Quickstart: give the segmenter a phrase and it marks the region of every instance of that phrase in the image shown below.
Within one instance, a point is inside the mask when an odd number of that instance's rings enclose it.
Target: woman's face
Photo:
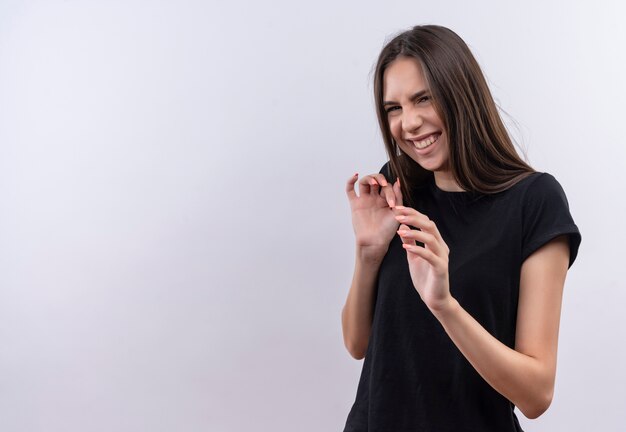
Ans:
[[[424,169],[431,171],[447,171],[449,146],[443,122],[435,110],[431,94],[427,87],[420,64],[416,59],[407,57],[399,57],[386,68],[383,77],[383,102],[392,135],[399,147]]]

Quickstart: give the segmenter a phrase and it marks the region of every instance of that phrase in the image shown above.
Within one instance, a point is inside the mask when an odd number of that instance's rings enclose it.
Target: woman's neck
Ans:
[[[458,184],[454,179],[450,171],[435,171],[434,176],[435,182],[438,188],[444,191],[451,192],[463,192],[464,190]]]

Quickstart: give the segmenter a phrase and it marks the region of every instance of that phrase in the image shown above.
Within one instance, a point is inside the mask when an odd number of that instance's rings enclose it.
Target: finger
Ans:
[[[396,211],[396,220],[401,223],[405,223],[420,229],[435,236],[437,240],[447,252],[449,254],[449,249],[438,229],[434,221],[430,220],[427,216],[412,208],[398,205],[393,209]]]
[[[376,181],[380,187],[380,191],[379,195],[384,198],[388,205],[392,208],[396,205],[396,199],[395,192],[393,189],[393,185],[388,182],[386,178],[382,173],[371,175]]]
[[[386,179],[386,178],[382,173],[378,173],[371,176],[382,186],[386,186],[389,184]]]
[[[398,205],[402,206],[403,204],[403,197],[401,188],[400,184],[400,180],[399,177],[398,177],[392,187],[394,194],[396,198],[396,205]]]
[[[369,181],[370,189],[370,194],[374,195],[378,195],[382,186],[374,179],[372,179]]]
[[[440,256],[442,250],[442,246],[436,236],[432,234],[423,231],[417,230],[399,230],[397,231],[404,243],[411,244],[415,244],[415,240],[423,243],[426,248],[432,251],[435,255]],[[409,240],[406,243],[405,240]]]
[[[349,199],[351,200],[358,197],[355,190],[354,186],[356,182],[358,179],[358,173],[355,173],[353,176],[348,179],[346,186],[346,192],[348,196]]]
[[[397,231],[403,243],[408,244],[414,245],[416,244],[414,239],[407,235],[403,235],[400,233],[407,233],[411,231],[412,231],[410,227],[405,224],[400,224],[398,231]]]
[[[441,258],[434,254],[431,250],[416,245],[402,244],[403,248],[407,251],[408,254],[416,255],[422,258],[428,262],[434,267],[438,269],[442,268],[442,263]]]
[[[381,188],[388,185],[388,183],[384,175],[379,173],[380,174],[372,174],[367,176],[362,179],[362,182],[367,182],[367,185],[371,187],[373,192],[374,188],[376,187]],[[378,193],[378,189],[376,189],[377,194]]]
[[[396,205],[394,209],[396,218],[400,223],[404,223],[421,229],[429,228],[429,224],[430,220],[426,215],[412,208],[399,205]]]
[[[395,192],[392,185],[388,183],[388,185],[383,187],[380,193],[381,197],[383,197],[391,209],[392,208],[396,205],[396,197]]]
[[[365,194],[369,194],[374,192],[374,187],[376,187],[376,193],[378,193],[378,182],[374,179],[372,175],[365,175],[359,182],[359,191],[361,195]]]

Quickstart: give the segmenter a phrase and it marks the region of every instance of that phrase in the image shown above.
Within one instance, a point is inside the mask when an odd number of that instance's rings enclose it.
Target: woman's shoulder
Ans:
[[[558,182],[555,177],[551,174],[547,172],[535,171],[522,180],[527,182],[528,186],[538,183],[535,187],[543,185],[558,184]]]
[[[515,185],[520,189],[521,194],[525,199],[525,201],[535,202],[550,199],[559,198],[566,201],[565,191],[555,176],[547,172],[534,172]]]
[[[514,184],[508,189],[504,191],[507,195],[515,196],[524,201],[536,201],[540,199],[552,198],[556,196],[565,196],[564,190],[556,178],[551,174],[547,172],[542,172],[536,171],[526,175]]]
[[[581,234],[570,212],[569,203],[563,188],[556,178],[552,174],[543,172],[535,174],[527,186],[524,196],[522,211],[522,228],[524,239],[523,257],[524,259],[545,243],[559,235],[568,235],[570,248],[570,261],[569,266],[571,266],[576,258],[581,240]]]

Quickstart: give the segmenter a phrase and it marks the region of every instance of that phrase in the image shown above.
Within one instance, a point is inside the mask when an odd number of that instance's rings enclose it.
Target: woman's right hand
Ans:
[[[359,197],[355,191],[354,186],[359,177],[357,173],[347,181],[346,191],[349,199],[352,215],[352,221],[355,234],[357,247],[364,258],[382,260],[392,239],[396,234],[399,224],[392,209],[395,205],[403,205],[402,196],[399,179],[392,185],[388,183],[382,173],[364,176],[359,182]]]

